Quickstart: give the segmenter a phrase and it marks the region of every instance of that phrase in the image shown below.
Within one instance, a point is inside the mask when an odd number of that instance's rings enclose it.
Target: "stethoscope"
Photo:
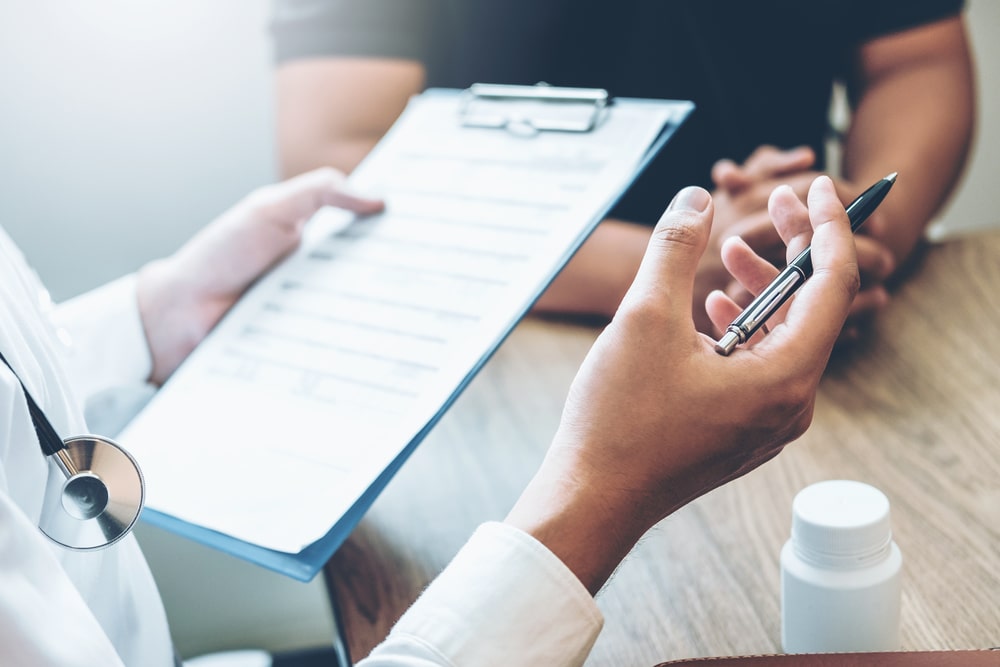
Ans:
[[[39,523],[41,532],[58,544],[73,550],[96,550],[110,546],[125,537],[135,524],[143,507],[145,488],[143,476],[135,459],[112,440],[97,435],[84,435],[61,439],[9,362],[0,354],[0,359],[11,371],[22,387],[33,424],[44,456],[60,470],[65,480],[56,503],[47,503]]]

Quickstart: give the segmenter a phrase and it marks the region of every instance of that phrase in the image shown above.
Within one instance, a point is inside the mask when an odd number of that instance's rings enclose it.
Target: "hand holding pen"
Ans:
[[[740,344],[745,343],[760,329],[766,330],[766,323],[805,282],[813,273],[812,248],[810,245],[800,252],[768,283],[757,287],[747,286],[750,291],[758,295],[742,312],[735,316],[716,345],[716,350],[719,354],[728,355]],[[897,174],[893,173],[879,181],[863,193],[846,208],[852,233],[856,231],[882,201],[895,181]],[[788,194],[780,187],[772,196],[769,207],[795,205],[788,201]],[[793,249],[787,228],[782,235],[789,243],[789,251]],[[780,216],[772,215],[777,226]],[[799,208],[805,209],[799,201]]]
[[[816,229],[812,236],[816,274],[772,321],[777,331],[755,345],[753,352],[724,358],[714,352],[714,341],[695,329],[691,306],[700,260],[708,244],[714,204],[707,190],[691,186],[678,193],[654,229],[639,269],[614,318],[597,339],[572,383],[557,433],[540,469],[504,521],[537,538],[568,566],[589,590],[595,593],[643,533],[685,503],[771,459],[807,428],[812,417],[817,387],[859,285],[857,254],[847,215],[828,177],[818,177],[810,192],[808,211],[790,189],[778,190],[775,226],[786,234]],[[733,277],[749,289],[767,284],[778,271],[746,245],[727,243]],[[741,307],[720,291],[711,298],[715,325],[725,327]],[[801,250],[811,234],[802,234],[791,242]],[[564,522],[583,530],[560,530]]]

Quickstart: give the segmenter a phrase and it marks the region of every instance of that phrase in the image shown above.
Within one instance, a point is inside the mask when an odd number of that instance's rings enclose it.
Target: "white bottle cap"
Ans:
[[[794,550],[801,559],[814,565],[849,569],[869,564],[886,556],[891,544],[890,508],[888,498],[878,489],[863,483],[844,480],[832,480],[814,484],[800,491],[793,500],[792,542]]]

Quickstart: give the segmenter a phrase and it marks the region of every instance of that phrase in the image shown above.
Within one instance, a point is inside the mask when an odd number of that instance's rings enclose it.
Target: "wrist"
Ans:
[[[137,275],[136,294],[140,318],[152,360],[152,369],[148,380],[161,385],[205,335],[204,327],[198,316],[196,287],[184,278],[184,272],[177,267],[174,257],[151,262],[140,269]]]
[[[554,460],[561,457],[551,451],[541,468],[525,489],[504,522],[528,534],[540,542],[571,570],[592,595],[597,593],[642,535],[654,522],[644,520],[646,513],[638,494],[610,488],[606,481],[576,466],[561,465]]]

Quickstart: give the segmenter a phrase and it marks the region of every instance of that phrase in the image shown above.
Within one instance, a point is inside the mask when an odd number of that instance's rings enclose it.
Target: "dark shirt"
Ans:
[[[415,60],[426,64],[428,87],[466,87],[474,82],[599,87],[619,96],[694,100],[697,110],[613,212],[613,217],[653,223],[676,191],[689,183],[711,188],[710,168],[721,157],[741,161],[765,143],[786,149],[806,144],[815,150],[822,165],[832,82],[847,73],[854,48],[870,39],[954,15],[961,11],[963,0],[672,0],[319,0],[276,0],[274,27],[277,61],[324,56],[390,57]]]

